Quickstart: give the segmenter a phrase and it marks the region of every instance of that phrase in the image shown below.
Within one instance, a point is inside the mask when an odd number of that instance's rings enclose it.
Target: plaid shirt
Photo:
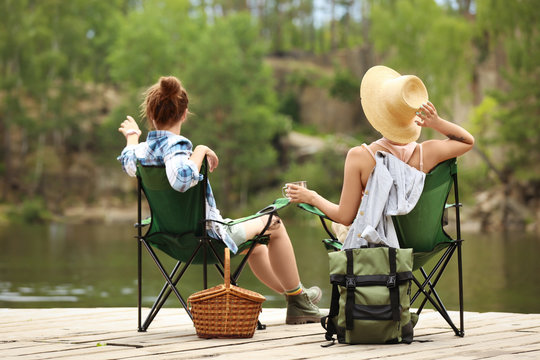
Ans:
[[[196,184],[203,179],[196,165],[189,159],[192,153],[192,144],[190,140],[182,136],[174,134],[168,131],[159,130],[149,132],[146,141],[135,145],[130,145],[125,147],[120,155],[117,159],[121,162],[123,169],[129,176],[136,177],[137,163],[138,160],[143,166],[160,166],[165,165],[167,175],[170,185],[177,191],[184,192]],[[237,253],[237,246],[225,230],[225,226],[217,222],[208,222],[207,229],[209,236],[223,240],[233,253]],[[215,199],[209,182],[208,182],[206,198],[206,212],[209,219],[223,222],[224,220],[216,206]]]

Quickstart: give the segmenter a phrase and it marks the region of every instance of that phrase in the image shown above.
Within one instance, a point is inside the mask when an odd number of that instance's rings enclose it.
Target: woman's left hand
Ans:
[[[293,203],[301,203],[312,204],[314,195],[314,191],[308,189],[304,187],[294,184],[287,184],[285,192],[288,199]]]
[[[435,107],[432,103],[428,101],[428,102],[420,107],[416,113],[419,119],[415,120],[416,124],[422,127],[433,127],[433,125],[438,119],[439,121],[439,116]]]
[[[216,167],[218,166],[219,162],[219,160],[216,154],[212,149],[208,148],[207,152],[206,153],[207,160],[210,172],[213,172]]]

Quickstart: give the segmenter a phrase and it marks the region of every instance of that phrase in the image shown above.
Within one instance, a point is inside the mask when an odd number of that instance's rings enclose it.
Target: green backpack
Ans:
[[[333,335],[336,334],[339,342],[348,344],[411,343],[413,339],[413,325],[409,310],[413,260],[412,249],[398,249],[385,247],[351,249],[329,253],[330,281],[333,286],[332,297],[329,315],[320,321],[327,332],[325,336],[328,341],[334,341]]]

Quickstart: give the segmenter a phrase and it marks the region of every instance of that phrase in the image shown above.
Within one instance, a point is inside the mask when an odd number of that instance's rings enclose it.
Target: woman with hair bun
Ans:
[[[203,160],[207,158],[209,171],[213,172],[220,162],[215,152],[205,145],[198,145],[193,149],[191,141],[180,134],[188,113],[188,95],[181,83],[175,76],[163,77],[146,91],[144,100],[141,106],[142,116],[147,118],[150,128],[155,130],[149,132],[146,141],[139,143],[141,132],[135,120],[130,116],[122,122],[118,130],[125,136],[127,143],[118,159],[122,164],[123,170],[130,176],[136,176],[137,160],[143,165],[165,165],[167,176],[170,184],[177,191],[184,192],[201,181],[202,177],[199,173]],[[322,316],[315,304],[321,299],[321,289],[315,286],[308,289],[304,288],[300,281],[293,248],[288,234],[282,221],[274,216],[274,220],[267,233],[270,237],[268,245],[257,245],[249,258],[249,265],[258,279],[273,290],[286,296],[287,304],[286,324],[301,324],[319,321]],[[222,239],[233,253],[237,252],[238,246],[261,232],[267,223],[267,215],[232,226],[225,226],[217,222],[211,222],[212,226],[208,231],[209,236]],[[208,219],[224,221],[217,208],[210,184],[208,183],[206,198]]]

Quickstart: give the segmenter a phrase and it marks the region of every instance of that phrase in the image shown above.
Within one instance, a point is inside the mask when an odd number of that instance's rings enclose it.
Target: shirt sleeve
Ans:
[[[137,159],[135,153],[136,145],[128,145],[122,151],[120,156],[116,158],[121,162],[123,170],[127,174],[132,177],[136,177],[137,163]]]
[[[164,158],[167,176],[171,187],[180,192],[184,192],[198,183],[203,178],[194,162],[189,159],[192,153],[192,151],[185,148],[183,141],[180,141],[172,145]]]

